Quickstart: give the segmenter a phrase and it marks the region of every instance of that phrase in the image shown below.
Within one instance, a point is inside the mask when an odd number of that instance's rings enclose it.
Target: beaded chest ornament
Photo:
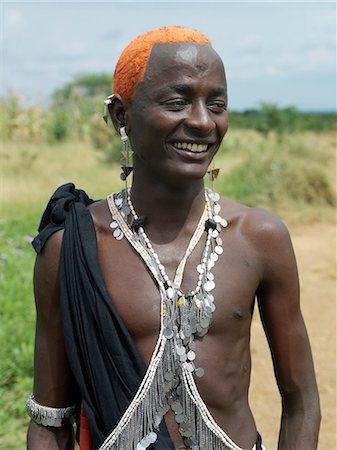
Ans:
[[[211,292],[215,287],[214,275],[211,271],[223,251],[220,233],[222,228],[226,228],[229,224],[220,215],[219,195],[209,189],[205,189],[205,208],[184,255],[178,267],[173,281],[170,280],[144,229],[145,218],[138,216],[131,202],[129,189],[125,189],[119,193],[110,195],[107,200],[112,217],[111,228],[114,237],[119,241],[125,237],[142,258],[156,281],[159,289],[161,304],[161,319],[159,336],[145,375],[134,398],[116,427],[103,443],[99,450],[142,450],[149,449],[156,440],[159,427],[169,408],[174,412],[179,431],[186,445],[193,450],[211,449],[216,450],[241,450],[216,423],[199,394],[193,374],[197,377],[204,376],[204,368],[196,366],[195,340],[204,337],[208,331],[215,308],[214,297]],[[181,287],[186,262],[206,230],[207,236],[205,246],[200,263],[197,267],[198,277],[197,285],[193,291],[184,294]]]

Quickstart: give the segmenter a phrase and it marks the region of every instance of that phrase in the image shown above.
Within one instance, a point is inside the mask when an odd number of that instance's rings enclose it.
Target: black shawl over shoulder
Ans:
[[[70,365],[80,390],[86,414],[89,420],[94,449],[98,448],[115,427],[132,400],[144,376],[146,368],[127,329],[118,314],[108,294],[98,262],[97,243],[95,231],[91,215],[86,207],[93,202],[84,191],[76,189],[71,182],[58,188],[49,202],[39,227],[39,234],[33,241],[34,250],[39,254],[49,236],[59,229],[65,229],[60,262],[60,301],[66,350]],[[163,426],[156,442],[151,448],[155,450],[170,450],[174,448],[165,426]]]

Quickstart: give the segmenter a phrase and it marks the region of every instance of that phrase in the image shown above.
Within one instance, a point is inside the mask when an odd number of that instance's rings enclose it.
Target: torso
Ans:
[[[209,410],[217,423],[237,445],[251,450],[256,440],[256,429],[253,417],[248,404],[248,392],[251,368],[250,349],[250,331],[256,291],[261,281],[263,266],[250,234],[250,209],[222,199],[222,216],[228,220],[229,226],[221,232],[224,251],[213,269],[216,286],[213,292],[216,308],[208,333],[202,340],[197,342],[196,353],[196,365],[205,368],[205,376],[196,380],[198,389]],[[160,322],[160,300],[157,286],[142,260],[131,247],[125,238],[119,241],[113,238],[110,227],[111,217],[106,200],[90,206],[97,232],[99,260],[104,279],[111,299],[130,333],[143,360],[148,364],[158,337]],[[159,245],[153,245],[171,280],[194,230],[189,230],[183,235],[179,235],[171,242]],[[200,261],[206,238],[206,233],[188,259],[181,288],[185,292],[194,290],[198,276],[196,268]],[[168,416],[166,420],[171,437],[177,449],[183,446],[175,421]]]

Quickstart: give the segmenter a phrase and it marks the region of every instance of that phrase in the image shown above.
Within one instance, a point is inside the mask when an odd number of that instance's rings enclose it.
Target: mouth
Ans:
[[[183,142],[175,142],[171,145],[177,149],[182,150],[189,152],[196,153],[203,153],[207,152],[207,151],[210,146],[209,144],[202,144]]]

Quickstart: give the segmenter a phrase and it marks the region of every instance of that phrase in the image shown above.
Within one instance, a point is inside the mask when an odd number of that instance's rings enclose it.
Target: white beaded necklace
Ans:
[[[184,270],[187,260],[199,241],[204,231],[204,225],[209,213],[209,201],[207,196],[204,210],[193,235],[190,241],[183,257],[177,269],[173,283],[175,285],[180,285],[182,280]],[[152,244],[147,236],[143,227],[139,227],[139,233],[142,239],[145,243],[149,253],[154,261],[158,264],[158,269],[163,280],[170,286],[172,284],[169,279],[162,264],[161,264],[158,256],[154,250]],[[138,220],[139,218],[132,204],[129,191],[127,199],[130,209],[134,219]],[[202,275],[205,269],[204,265],[200,271],[198,283],[196,290],[200,289]],[[210,239],[210,232],[208,235],[205,250],[209,251]],[[172,296],[172,288],[169,287],[169,292]],[[202,258],[205,263],[207,258]],[[193,291],[194,294],[197,291]]]
[[[161,299],[161,325],[158,340],[145,376],[133,400],[117,426],[103,444],[100,450],[117,449],[127,449],[146,450],[157,438],[156,431],[169,408],[174,411],[179,430],[186,444],[196,450],[200,448],[225,449],[240,449],[215,422],[201,398],[192,375],[203,376],[204,369],[195,366],[195,339],[202,338],[207,332],[215,309],[214,298],[211,292],[215,287],[214,276],[211,271],[219,257],[223,253],[222,240],[220,236],[221,228],[226,228],[228,224],[220,215],[219,195],[206,188],[205,193],[205,208],[186,250],[184,256],[179,264],[173,281],[170,280],[153,247],[131,202],[129,189],[116,194],[111,194],[107,200],[113,219],[110,225],[117,240],[121,240],[124,236],[141,256],[151,272],[158,285]],[[191,292],[183,293],[181,287],[184,270],[187,261],[206,229],[207,236],[201,262],[197,267],[198,279],[195,289]]]

